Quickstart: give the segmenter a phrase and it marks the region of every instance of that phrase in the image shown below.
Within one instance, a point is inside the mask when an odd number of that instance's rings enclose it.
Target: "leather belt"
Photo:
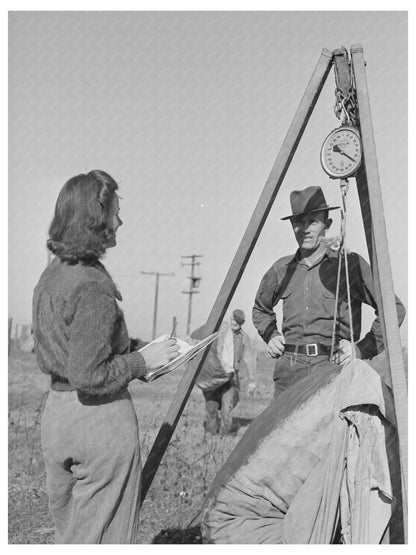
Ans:
[[[299,345],[285,344],[285,352],[294,352],[300,354],[304,354],[310,357],[322,355],[329,355],[331,351],[331,346],[317,343],[310,343],[312,344]]]

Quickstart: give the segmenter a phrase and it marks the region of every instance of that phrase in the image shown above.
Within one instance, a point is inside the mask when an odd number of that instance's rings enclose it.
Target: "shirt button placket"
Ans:
[[[307,269],[304,269],[303,282],[303,306],[302,323],[303,335],[305,335],[306,319],[306,308],[308,303],[307,292],[306,283],[307,285],[307,273],[308,275]]]
[[[311,272],[309,269],[306,273],[305,280],[305,321],[304,328],[306,332],[306,330],[310,321],[310,316],[311,296],[311,289],[310,285],[311,279]]]

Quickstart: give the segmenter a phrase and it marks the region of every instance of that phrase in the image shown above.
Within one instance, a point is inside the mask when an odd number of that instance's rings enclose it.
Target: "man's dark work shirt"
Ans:
[[[330,346],[332,340],[338,265],[338,254],[330,251],[310,267],[299,258],[299,251],[294,255],[284,257],[275,262],[262,279],[255,300],[253,311],[253,322],[263,340],[267,343],[274,336],[279,334],[276,323],[276,317],[273,308],[279,301],[283,301],[283,311],[282,330],[286,344],[304,345],[310,343],[320,343]],[[371,358],[384,349],[380,320],[377,313],[372,275],[370,265],[357,253],[348,253],[349,279],[354,341],[358,341],[357,345],[363,358]],[[341,267],[339,294],[336,313],[336,343],[342,339],[350,340],[350,322],[347,298],[347,287],[344,260]],[[361,330],[361,311],[362,303],[372,306],[376,311],[376,317],[369,332],[359,341]],[[396,302],[399,324],[404,320],[405,308],[396,296]]]

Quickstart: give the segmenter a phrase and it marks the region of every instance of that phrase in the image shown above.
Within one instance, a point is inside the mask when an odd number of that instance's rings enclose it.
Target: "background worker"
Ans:
[[[348,271],[351,302],[353,337],[350,336],[350,323],[345,266],[343,262],[341,267],[338,302],[336,296],[338,269],[338,252],[333,251],[325,236],[332,223],[328,212],[340,207],[328,207],[321,187],[313,186],[291,193],[290,198],[292,214],[281,219],[290,221],[299,247],[296,253],[278,259],[263,277],[256,295],[253,311],[253,323],[267,345],[269,356],[277,359],[274,372],[275,396],[311,372],[328,363],[334,341],[333,363],[343,364],[350,360],[354,351],[357,358],[370,359],[384,350],[381,324],[377,313],[370,330],[360,341],[362,303],[370,305],[377,311],[371,268],[361,256],[353,252],[348,253]],[[278,330],[274,308],[280,300],[283,304],[282,331]],[[396,296],[399,325],[404,320],[405,308]],[[334,338],[334,316],[336,321]]]
[[[196,383],[203,393],[205,401],[205,430],[210,433],[215,434],[220,432],[229,433],[233,431],[232,411],[240,400],[241,385],[248,394],[252,394],[255,390],[255,383],[254,379],[256,362],[255,352],[249,337],[242,329],[245,319],[245,313],[240,309],[235,309],[232,314],[229,322],[223,322],[220,328],[220,332],[218,337],[211,347]],[[204,336],[204,327],[200,327],[191,334],[192,338],[201,340]]]

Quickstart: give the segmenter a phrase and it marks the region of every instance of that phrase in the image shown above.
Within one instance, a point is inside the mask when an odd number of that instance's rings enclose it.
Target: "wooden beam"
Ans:
[[[349,65],[348,51],[344,48],[334,49],[334,70],[336,74],[337,80],[337,86],[343,94],[346,99],[350,92],[351,83]]]
[[[375,298],[381,323],[384,343],[386,346],[386,335],[384,310],[379,283],[380,283],[379,270],[379,263],[377,259],[377,251],[374,242],[374,230],[371,215],[371,208],[365,168],[365,164],[364,161],[357,173],[356,178],[357,187],[361,211],[366,239],[367,247],[375,288]]]
[[[407,542],[407,511],[408,441],[407,388],[402,351],[388,245],[377,160],[364,59],[363,48],[359,43],[351,47],[351,54],[357,94],[358,109],[363,150],[363,161],[365,172],[360,174],[360,181],[363,185],[365,176],[368,189],[361,192],[360,202],[365,200],[368,190],[368,206],[362,206],[362,210],[369,210],[373,230],[366,230],[367,242],[371,242],[373,273],[377,295],[377,299],[384,337],[384,342],[391,372],[399,445],[402,474],[402,490],[405,538]]]
[[[326,49],[322,51],[279,152],[251,218],[205,325],[205,334],[208,335],[218,330],[266,220],[313,110],[331,68],[333,55],[332,51]],[[143,469],[143,483],[141,501],[143,501],[165,452],[190,393],[207,355],[206,350],[196,358],[182,378],[167,414],[153,445]]]

